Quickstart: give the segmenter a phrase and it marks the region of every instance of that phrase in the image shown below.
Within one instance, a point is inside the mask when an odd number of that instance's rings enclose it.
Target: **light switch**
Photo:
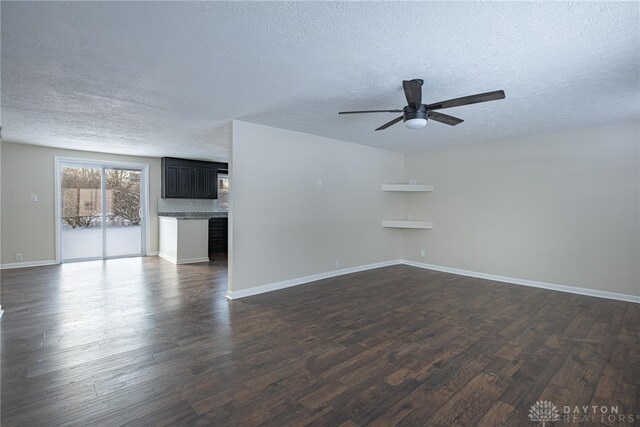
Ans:
[[[38,197],[37,194],[31,194],[30,198],[31,202],[36,202],[38,201]]]

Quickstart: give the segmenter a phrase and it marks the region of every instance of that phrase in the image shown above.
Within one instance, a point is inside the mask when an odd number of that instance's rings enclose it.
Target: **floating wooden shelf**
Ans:
[[[433,222],[424,221],[404,220],[382,220],[382,227],[389,228],[394,228],[417,229],[433,229]]]
[[[401,192],[430,192],[434,190],[434,186],[426,184],[382,184],[382,191]]]

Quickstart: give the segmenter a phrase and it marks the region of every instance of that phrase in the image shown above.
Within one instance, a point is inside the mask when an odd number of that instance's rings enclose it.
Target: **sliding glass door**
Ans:
[[[142,251],[142,222],[141,187],[141,171],[137,170],[117,169],[105,169],[106,193],[107,202],[105,230],[105,257],[111,257],[141,255]]]
[[[104,164],[83,164],[60,162],[59,170],[60,238],[60,252],[62,261],[71,261],[142,255],[144,251],[145,233],[143,193],[144,177],[142,169],[108,166]]]
[[[63,165],[60,178],[61,186],[61,233],[62,257],[63,261],[76,259],[93,258],[103,257],[102,232],[102,171],[100,167],[73,165]]]

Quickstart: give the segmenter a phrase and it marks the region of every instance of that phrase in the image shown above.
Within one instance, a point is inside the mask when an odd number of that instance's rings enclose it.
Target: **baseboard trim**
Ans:
[[[402,264],[402,260],[399,259],[395,260],[381,262],[346,268],[328,272],[311,275],[263,285],[255,287],[235,291],[229,290],[226,294],[226,298],[230,300],[238,299],[260,294],[287,288],[325,279],[358,272],[385,267]]]
[[[55,260],[46,260],[42,261],[33,261],[21,262],[2,264],[0,266],[0,270],[31,267],[46,266],[58,264]]]
[[[186,264],[198,263],[207,262],[207,263],[211,260],[207,257],[202,257],[200,258],[196,258],[184,259],[178,260],[177,264],[181,264],[179,265]]]
[[[406,265],[420,268],[471,277],[513,284],[546,289],[551,290],[582,295],[609,299],[635,303],[640,303],[640,296],[631,295],[578,287],[569,286],[537,281],[490,274],[461,269],[407,260],[402,260],[402,263]]]
[[[164,259],[174,264],[177,264],[177,259],[166,254],[161,252],[159,252],[158,255],[159,257]]]
[[[146,256],[150,257],[154,256],[158,256],[159,254],[159,252],[158,251],[154,251],[152,252],[147,252]]]
[[[472,271],[432,264],[423,263],[409,260],[399,259],[348,268],[291,279],[236,291],[229,290],[226,294],[226,299],[233,300],[296,286],[316,281],[348,274],[379,268],[402,264],[419,268],[477,278],[512,284],[539,288],[582,295],[629,302],[640,303],[640,296],[631,295],[591,289],[516,278]]]
[[[177,259],[161,252],[160,251],[157,255],[162,258],[174,264],[178,264],[178,265],[195,263],[208,262],[210,261],[208,257],[203,257],[177,260]]]

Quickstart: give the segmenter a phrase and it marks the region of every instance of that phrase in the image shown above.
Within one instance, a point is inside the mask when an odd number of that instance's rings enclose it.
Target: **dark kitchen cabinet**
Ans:
[[[194,175],[194,198],[206,198],[207,190],[206,192],[207,182],[207,170],[202,168],[193,168]]]
[[[162,176],[161,189],[161,198],[168,198],[201,199],[217,199],[217,178],[218,170],[222,170],[226,171],[229,168],[227,163],[197,161],[184,159],[164,157],[161,161],[161,172]]]
[[[216,170],[206,170],[205,191],[205,198],[210,199],[217,199],[217,195],[218,171]]]
[[[177,198],[180,196],[178,184],[179,180],[179,168],[174,166],[168,166],[162,170],[163,177],[162,178],[162,198]]]
[[[217,172],[216,170],[200,168],[194,168],[193,172],[194,182],[194,198],[201,199],[213,199],[217,198]]]
[[[218,253],[223,252],[227,253],[228,237],[228,218],[211,218],[209,221],[209,253],[213,252]]]
[[[192,168],[186,167],[179,167],[179,179],[178,183],[179,187],[179,198],[193,198],[194,194],[191,176],[192,176]]]

